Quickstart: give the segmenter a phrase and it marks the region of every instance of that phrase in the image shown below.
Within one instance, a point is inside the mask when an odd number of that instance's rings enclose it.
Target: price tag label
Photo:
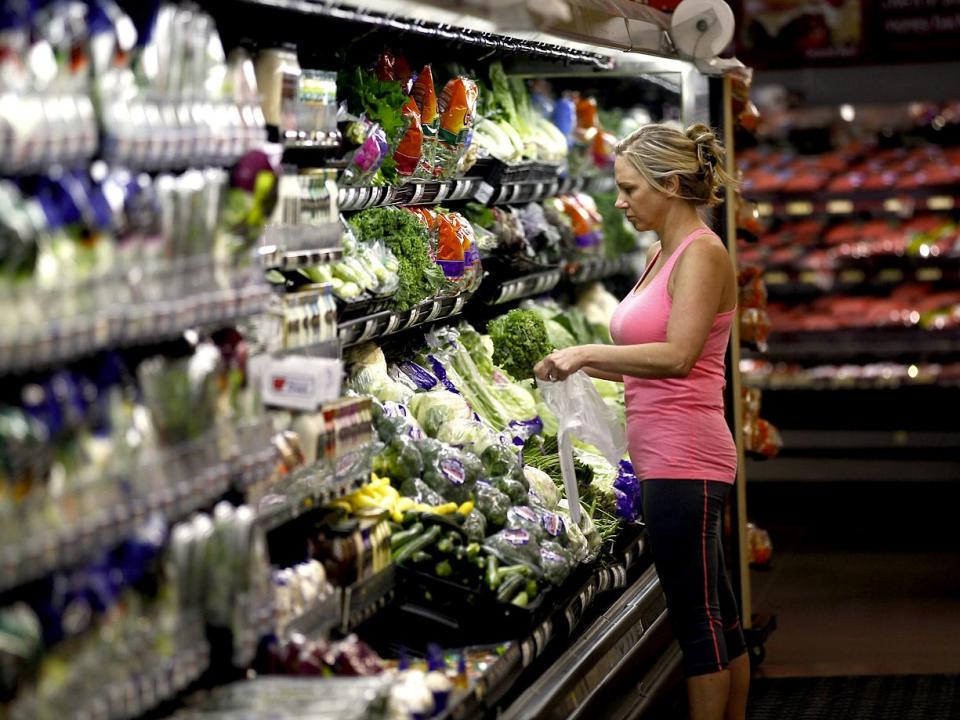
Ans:
[[[541,200],[546,197],[545,190],[548,187],[546,183],[542,182],[538,182],[535,187],[532,200],[535,201]]]
[[[461,295],[456,298],[453,310],[451,315],[455,315],[459,314],[462,310],[466,300],[465,296]]]
[[[494,187],[485,181],[479,183],[474,195],[475,199],[479,202],[485,204],[489,202],[493,196],[494,192]]]
[[[313,411],[322,404],[338,398],[340,394],[341,377],[343,372],[342,361],[336,359],[299,356],[294,355],[276,359],[269,356],[260,356],[253,359],[254,367],[252,374],[260,377],[262,397],[267,404],[295,410]]]

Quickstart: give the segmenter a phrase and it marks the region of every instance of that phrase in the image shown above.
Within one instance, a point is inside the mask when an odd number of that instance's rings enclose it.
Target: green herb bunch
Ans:
[[[490,322],[488,326],[488,331],[494,345],[493,362],[516,379],[533,378],[533,367],[547,355],[555,349],[548,337],[546,328],[542,318],[533,311],[518,309],[514,309]]]
[[[414,214],[398,208],[384,207],[364,210],[353,216],[349,222],[359,242],[383,241],[395,255],[399,264],[399,285],[392,299],[393,309],[400,311],[408,310],[418,303],[435,295],[443,282],[442,271],[431,258],[429,252],[429,236],[427,228]]]

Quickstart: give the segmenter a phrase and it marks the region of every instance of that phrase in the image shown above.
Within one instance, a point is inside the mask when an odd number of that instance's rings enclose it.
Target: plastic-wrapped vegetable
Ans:
[[[388,477],[396,481],[419,477],[423,470],[423,461],[419,451],[413,441],[407,435],[399,435],[391,440],[382,451],[373,457],[372,471],[382,477]]]
[[[440,125],[438,135],[437,153],[434,169],[435,176],[442,179],[448,177],[456,171],[458,161],[468,147],[477,105],[478,89],[475,82],[465,77],[456,77],[447,82],[438,99],[438,105],[440,112]]]
[[[569,549],[576,561],[581,563],[589,560],[592,556],[590,544],[581,528],[571,520],[565,499],[560,501],[560,505],[557,509],[557,514],[563,519],[566,532],[566,541],[565,545]],[[588,517],[588,513],[584,512],[581,517]]]
[[[421,426],[428,435],[435,437],[441,426],[445,423],[458,419],[471,419],[473,415],[472,411],[462,396],[445,390],[436,390],[415,395],[409,400],[409,406]]]
[[[465,517],[462,528],[467,538],[472,541],[481,542],[486,536],[487,520],[479,510],[474,509]]]
[[[381,442],[388,443],[396,436],[404,435],[415,441],[421,440],[425,435],[416,420],[405,405],[387,400],[380,407],[380,417],[375,420],[376,429]]]
[[[619,464],[618,476],[614,483],[614,491],[616,499],[616,515],[629,522],[635,522],[639,520],[642,514],[642,496],[640,483],[634,472],[632,464],[626,460],[622,460]]]
[[[524,529],[514,529],[506,528],[487,538],[483,545],[486,550],[497,557],[503,562],[522,564],[526,564],[539,572],[540,554],[539,544],[534,536]]]
[[[475,475],[469,476],[470,469],[469,461],[465,461],[464,456],[468,455],[448,446],[443,446],[438,453],[424,458],[425,462],[422,478],[425,483],[443,496],[460,503],[467,501],[472,495],[471,491],[477,479]]]
[[[476,507],[490,523],[501,527],[506,523],[508,511],[512,505],[509,497],[488,483],[480,481],[476,485],[475,491],[476,499]]]
[[[347,184],[361,184],[370,180],[381,166],[389,153],[389,144],[384,130],[377,124],[362,121],[362,129],[352,131],[363,138],[358,149],[354,152],[343,175],[342,183]]]
[[[553,480],[545,473],[537,468],[526,466],[524,469],[524,475],[527,480],[529,487],[529,495],[535,498],[537,503],[548,509],[556,508],[560,499],[560,492]]]
[[[525,502],[527,497],[528,489],[525,483],[508,476],[498,476],[492,479],[493,485],[499,490],[508,496],[513,503],[517,504]]]
[[[565,548],[555,542],[545,541],[540,544],[540,566],[546,579],[555,585],[559,585],[563,583],[576,566],[577,562],[573,554]]]
[[[443,424],[437,432],[437,439],[454,446],[464,449],[479,457],[489,446],[501,444],[499,435],[489,426],[471,419],[459,419]]]
[[[409,124],[394,153],[393,158],[397,167],[397,171],[400,176],[408,177],[413,175],[421,162],[424,140],[424,135],[421,123],[421,114],[419,108],[413,98],[410,98],[404,107],[402,113]]]
[[[401,483],[400,491],[402,495],[412,498],[417,502],[426,504],[435,507],[445,504],[447,502],[445,498],[430,487],[422,480],[418,478],[408,478]]]
[[[518,459],[514,452],[504,445],[496,445],[488,447],[481,455],[480,459],[488,476],[514,476],[519,468],[522,477],[522,468],[520,468]]]
[[[347,362],[351,369],[351,376],[348,382],[348,387],[360,394],[371,395],[382,401],[390,401],[407,403],[413,394],[411,390],[389,376],[385,357],[381,349],[373,343],[366,343],[354,349],[347,357]]]
[[[418,177],[433,178],[437,137],[440,118],[438,111],[436,92],[430,65],[426,65],[418,75],[412,87],[411,94],[420,111],[421,127],[423,134],[423,145],[420,164],[416,173]]]
[[[506,529],[522,529],[527,531],[533,537],[538,540],[546,538],[546,533],[541,523],[540,517],[534,509],[527,506],[514,506],[508,511],[507,516]]]

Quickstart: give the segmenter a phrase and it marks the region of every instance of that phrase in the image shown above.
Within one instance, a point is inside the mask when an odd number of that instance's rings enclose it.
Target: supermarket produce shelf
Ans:
[[[543,659],[549,647],[553,650],[578,631],[584,618],[599,597],[607,592],[627,588],[629,570],[639,567],[645,550],[646,536],[642,526],[638,526],[606,566],[596,568],[578,583],[566,588],[567,594],[562,597],[547,598],[553,607],[549,615],[530,632],[515,642],[508,643],[502,654],[465,693],[440,716],[444,720],[478,719],[490,716],[514,690],[523,672],[539,660]],[[565,650],[558,664],[551,664],[548,671],[562,670],[571,660],[572,650]],[[632,585],[614,604],[630,603],[628,597],[633,597],[636,585]],[[640,582],[655,576],[653,567],[644,569]],[[603,612],[602,618],[608,617],[613,610]],[[522,717],[541,717],[535,714],[523,714]]]
[[[573,261],[566,264],[564,270],[569,281],[576,284],[590,282],[604,279],[621,274],[634,272],[638,262],[643,262],[643,253],[626,253],[616,258],[601,258]]]
[[[960,189],[954,184],[934,188],[892,189],[844,194],[836,193],[799,193],[793,196],[787,193],[745,193],[745,199],[756,204],[760,217],[772,217],[847,216],[865,213],[899,216],[909,215],[918,210],[945,211],[960,205]]]
[[[789,268],[771,268],[763,274],[769,295],[774,299],[800,295],[815,295],[847,292],[864,289],[888,289],[901,283],[926,283],[958,280],[957,258],[952,257],[932,258],[886,255],[878,255],[868,258],[857,259],[856,263],[834,269],[818,271]]]
[[[143,673],[132,673],[123,679],[115,679],[103,685],[94,699],[73,706],[71,717],[135,718],[147,713],[165,702],[174,698],[202,676],[210,664],[210,648],[205,640],[197,643],[192,647],[175,651],[172,656],[165,657],[157,653],[156,662],[152,663],[149,670]],[[27,703],[21,710],[19,717],[40,717],[38,710]]]
[[[655,569],[651,567],[633,584],[590,626],[570,646],[500,717],[505,720],[533,717],[551,717],[580,718],[604,716],[596,713],[596,706],[608,692],[610,687],[627,674],[632,666],[631,660],[644,651],[643,644],[649,633],[653,635],[666,620],[666,603]]]
[[[237,22],[252,22],[265,17],[277,22],[277,10],[299,17],[301,24],[313,18],[318,21],[336,21],[362,24],[373,30],[381,28],[395,35],[402,34],[412,35],[420,40],[438,40],[461,47],[465,46],[500,54],[556,61],[593,70],[609,70],[614,68],[614,60],[607,55],[556,42],[551,43],[494,33],[491,22],[456,9],[445,8],[442,4],[399,2],[395,0],[377,0],[373,2],[306,2],[302,0],[244,0],[231,6],[230,16]],[[219,26],[224,24],[224,18],[214,11]],[[298,22],[297,17],[287,17],[287,22]],[[255,14],[256,10],[263,10],[263,14]]]
[[[927,330],[915,327],[897,327],[893,328],[864,328],[809,332],[771,333],[769,340],[769,348],[762,358],[772,361],[787,361],[801,364],[808,363],[820,365],[826,362],[842,360],[852,362],[859,358],[867,360],[901,359],[917,362],[934,357],[950,358],[960,351],[960,331],[955,329]],[[747,350],[742,354],[746,358],[758,358],[755,352]]]
[[[347,632],[372,616],[381,609],[392,599],[395,589],[395,569],[393,565],[389,565],[382,570],[345,588],[343,592],[343,602],[340,628],[342,632]]]
[[[68,318],[56,318],[37,325],[26,322],[20,323],[13,331],[0,334],[0,373],[23,372],[73,360],[110,348],[144,345],[175,338],[191,328],[225,326],[265,310],[271,293],[268,286],[261,282],[252,282],[241,287],[176,294],[172,289],[160,299],[144,299],[138,302],[117,302],[116,295],[105,301],[99,312]]]
[[[369,481],[371,471],[369,452],[363,450],[350,452],[339,459],[337,468],[333,472],[328,464],[323,462],[293,472],[259,502],[257,512],[257,523],[267,532],[282,526],[304,513],[351,493]]]
[[[343,597],[341,588],[336,589],[290,622],[285,629],[286,635],[298,633],[308,637],[313,637],[325,634],[340,625],[342,620]]]
[[[524,298],[536,296],[553,290],[560,282],[564,275],[562,268],[556,268],[502,281],[491,291],[489,284],[484,290],[486,304],[493,305],[503,304]]]
[[[148,478],[153,487],[143,496],[130,495],[118,504],[102,507],[54,533],[25,535],[19,543],[7,544],[0,551],[0,593],[42,577],[56,570],[72,566],[108,550],[127,539],[152,514],[161,513],[170,525],[195,511],[208,506],[232,487],[241,491],[270,473],[275,457],[275,450],[268,445],[268,423],[256,422],[245,427],[247,441],[256,438],[263,440],[261,446],[251,450],[237,450],[225,459],[217,460],[213,457],[216,448],[227,441],[223,434],[213,431],[200,440],[166,450],[147,466],[140,467],[135,471],[138,481]],[[115,480],[118,487],[128,484],[130,479],[124,476]],[[172,480],[167,476],[172,467],[180,479]]]
[[[383,311],[349,320],[339,324],[339,334],[341,347],[347,347],[371,340],[375,340],[430,322],[447,319],[459,315],[470,297],[466,292],[458,295],[431,299],[417,305],[409,311]]]
[[[526,204],[532,202],[539,202],[554,196],[582,192],[605,192],[614,189],[614,182],[611,175],[597,176],[557,176],[550,179],[540,179],[491,183],[484,177],[467,177],[447,180],[427,181],[415,180],[402,185],[340,187],[338,201],[340,209],[344,211],[356,211],[374,207],[431,205],[464,201],[474,201],[491,205]],[[522,163],[517,169],[523,169]]]
[[[921,387],[960,387],[960,374],[955,373],[947,377],[918,367],[916,378],[906,373],[879,374],[867,376],[857,376],[844,374],[842,367],[837,369],[837,374],[830,376],[811,376],[800,373],[777,376],[770,376],[759,374],[744,374],[744,385],[766,391],[821,391],[826,392],[848,390],[879,391]],[[905,366],[904,371],[910,372]]]

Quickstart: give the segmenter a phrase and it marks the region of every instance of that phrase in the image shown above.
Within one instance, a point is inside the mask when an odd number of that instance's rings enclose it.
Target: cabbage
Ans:
[[[560,499],[560,492],[556,485],[550,476],[538,469],[530,466],[524,466],[524,475],[528,482],[530,489],[530,493],[536,495],[540,502],[545,508],[551,510],[557,507]]]
[[[473,418],[473,414],[469,406],[462,396],[445,390],[436,390],[414,395],[409,401],[408,406],[425,432],[431,437],[435,437],[444,424],[459,419],[468,420]]]
[[[576,339],[571,335],[569,331],[557,322],[551,319],[546,319],[545,324],[548,339],[552,345],[559,349],[571,347],[577,344]]]
[[[538,414],[536,402],[532,394],[518,384],[514,383],[507,383],[493,386],[499,401],[508,412],[513,420],[522,422],[534,419]]]
[[[348,363],[351,367],[351,375],[347,384],[348,388],[360,394],[372,395],[382,402],[391,401],[401,403],[407,403],[413,394],[412,390],[390,377],[384,355],[381,349],[373,343],[366,343],[354,349],[347,358]]]
[[[451,445],[463,448],[478,456],[482,454],[489,446],[500,444],[500,437],[491,427],[471,419],[459,419],[443,424],[439,429],[435,438]]]

